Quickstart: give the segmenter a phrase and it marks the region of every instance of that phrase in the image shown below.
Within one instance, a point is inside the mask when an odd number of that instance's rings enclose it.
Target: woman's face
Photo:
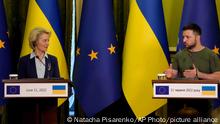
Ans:
[[[37,50],[41,52],[46,52],[49,45],[49,35],[45,33],[44,33],[40,35],[39,34],[38,40],[36,42],[35,50]]]

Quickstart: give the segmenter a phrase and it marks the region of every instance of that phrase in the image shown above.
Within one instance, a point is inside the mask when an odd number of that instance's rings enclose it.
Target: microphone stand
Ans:
[[[47,67],[46,64],[38,57],[40,56],[36,56],[37,59],[44,65],[45,69],[46,72],[47,70],[47,78],[49,79],[50,78],[51,64],[49,61],[47,65],[48,65]]]

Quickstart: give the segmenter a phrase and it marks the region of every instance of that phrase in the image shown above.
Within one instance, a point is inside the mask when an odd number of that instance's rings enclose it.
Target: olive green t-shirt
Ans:
[[[178,70],[178,78],[183,78],[183,74],[184,70],[189,69],[193,69],[193,63],[197,69],[201,72],[208,73],[212,73],[218,71],[220,71],[220,62],[218,57],[214,52],[207,48],[202,49],[201,51],[196,52],[192,52],[188,51],[186,48],[176,54],[174,57],[173,62],[173,69]]]

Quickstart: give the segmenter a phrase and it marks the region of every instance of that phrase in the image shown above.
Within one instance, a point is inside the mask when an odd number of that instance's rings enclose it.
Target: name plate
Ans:
[[[68,97],[68,83],[5,83],[4,88],[4,96],[5,98],[22,97]]]
[[[199,83],[194,84],[184,83],[153,83],[153,97],[156,98],[218,98],[218,84],[207,84],[203,83],[199,84]]]

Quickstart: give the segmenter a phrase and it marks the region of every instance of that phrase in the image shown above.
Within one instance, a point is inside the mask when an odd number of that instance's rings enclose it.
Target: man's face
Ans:
[[[195,47],[197,43],[197,35],[191,30],[187,30],[183,31],[183,44],[184,44],[186,48],[191,49]]]

